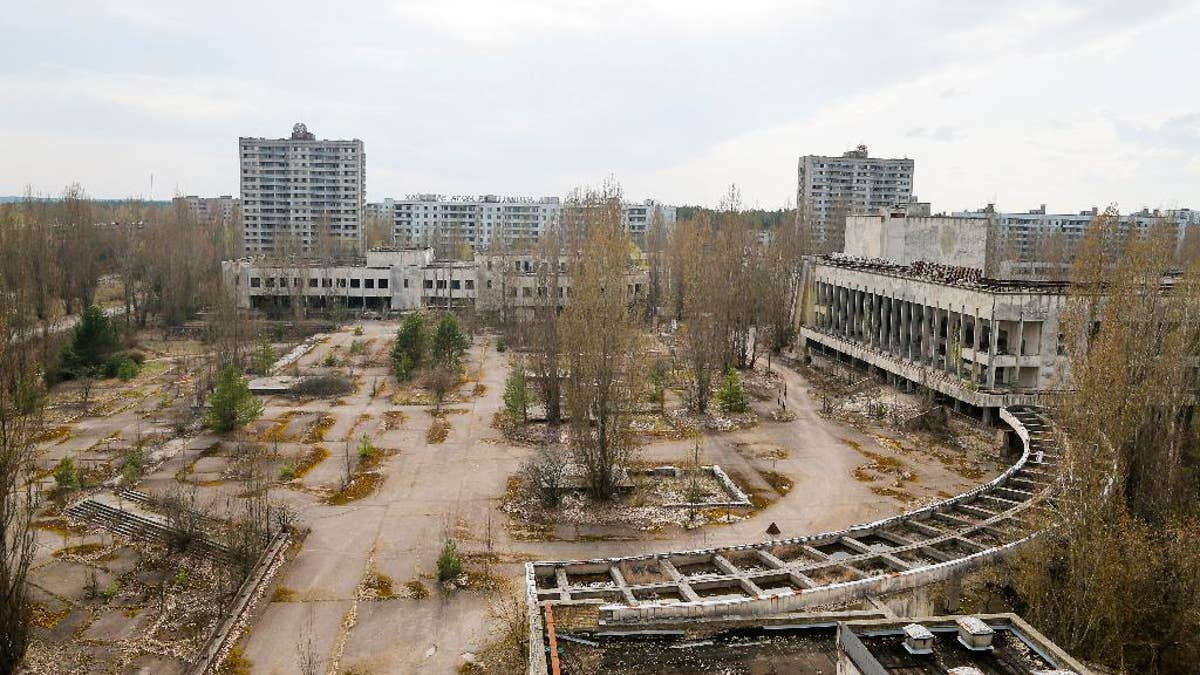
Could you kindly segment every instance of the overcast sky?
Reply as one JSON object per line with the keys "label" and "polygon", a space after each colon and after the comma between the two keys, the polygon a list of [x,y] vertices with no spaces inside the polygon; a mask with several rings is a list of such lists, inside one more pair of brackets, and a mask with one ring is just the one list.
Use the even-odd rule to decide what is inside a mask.
{"label": "overcast sky", "polygon": [[654,197],[672,203],[715,204],[729,183],[738,183],[747,206],[777,207],[795,200],[796,160],[801,154],[836,154],[864,142],[873,155],[915,158],[915,191],[941,211],[995,203],[1007,210],[1024,210],[1047,202],[1051,210],[1070,211],[1115,202],[1122,208],[1200,206],[1200,6],[1194,2],[1112,1],[1068,2],[716,0],[418,0],[395,2],[306,2],[99,0],[78,3],[43,0],[0,9],[0,194],[58,193],[71,181],[98,197],[237,194],[237,137],[284,137],[298,120],[322,138],[361,138],[366,144],[368,201],[420,192],[552,195],[614,175],[632,198]]}

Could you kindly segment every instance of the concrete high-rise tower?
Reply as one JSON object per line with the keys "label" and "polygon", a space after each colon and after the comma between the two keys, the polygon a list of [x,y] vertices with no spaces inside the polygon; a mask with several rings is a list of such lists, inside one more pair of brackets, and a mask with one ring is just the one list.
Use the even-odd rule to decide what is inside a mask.
{"label": "concrete high-rise tower", "polygon": [[341,252],[362,251],[365,186],[365,154],[362,140],[318,140],[304,125],[297,123],[289,138],[273,139],[243,137],[239,139],[240,179],[243,215],[243,238],[246,254],[296,253],[309,254],[319,249],[325,236],[332,248]]}
{"label": "concrete high-rise tower", "polygon": [[845,217],[853,213],[870,213],[877,209],[912,201],[914,161],[910,159],[887,159],[870,157],[866,145],[859,145],[856,149],[845,152],[841,157],[810,155],[802,156],[798,163],[797,218],[808,227],[813,246],[820,251],[841,251],[844,243]]}

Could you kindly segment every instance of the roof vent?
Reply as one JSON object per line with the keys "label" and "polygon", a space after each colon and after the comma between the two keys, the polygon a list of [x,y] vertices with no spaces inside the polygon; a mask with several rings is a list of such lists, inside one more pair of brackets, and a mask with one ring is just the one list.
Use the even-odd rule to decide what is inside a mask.
{"label": "roof vent", "polygon": [[972,616],[964,616],[956,619],[956,623],[958,627],[958,641],[969,650],[976,651],[987,651],[992,649],[992,642],[994,635],[994,630],[979,618]]}
{"label": "roof vent", "polygon": [[912,623],[904,626],[903,631],[905,636],[903,644],[905,650],[914,655],[933,654],[933,642],[934,636],[929,630],[920,624]]}

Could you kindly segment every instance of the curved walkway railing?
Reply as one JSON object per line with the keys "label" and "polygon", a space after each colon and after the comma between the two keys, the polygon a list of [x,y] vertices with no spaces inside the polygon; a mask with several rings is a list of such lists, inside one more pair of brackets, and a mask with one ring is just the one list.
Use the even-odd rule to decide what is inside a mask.
{"label": "curved walkway railing", "polygon": [[[531,562],[526,565],[530,631],[536,645],[542,634],[541,604],[599,604],[599,618],[605,625],[712,617],[767,615],[853,601],[871,594],[897,592],[950,578],[1005,554],[1037,534],[1059,458],[1058,448],[1046,419],[1033,407],[1002,408],[1001,417],[1023,441],[1021,458],[994,480],[955,497],[897,516],[828,533],[728,547],[584,560]],[[542,650],[531,649],[530,673],[546,672]]]}

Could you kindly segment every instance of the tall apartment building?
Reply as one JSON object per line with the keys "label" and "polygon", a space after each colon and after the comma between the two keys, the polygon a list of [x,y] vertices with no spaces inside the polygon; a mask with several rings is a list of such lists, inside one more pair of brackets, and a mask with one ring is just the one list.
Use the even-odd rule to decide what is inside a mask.
{"label": "tall apartment building", "polygon": [[844,242],[845,230],[845,217],[853,213],[873,212],[878,209],[912,201],[914,161],[910,159],[887,159],[870,157],[866,146],[860,144],[856,149],[845,152],[841,157],[806,155],[800,158],[798,166],[797,217],[807,223],[816,249],[822,251],[840,251]]}
{"label": "tall apartment building", "polygon": [[[995,224],[997,244],[1016,262],[1045,262],[1044,257],[1060,242],[1064,250],[1055,253],[1063,258],[1062,262],[1069,262],[1073,257],[1074,249],[1087,230],[1090,224],[1100,213],[1096,207],[1074,213],[1048,213],[1045,204],[1025,212],[999,212],[990,204],[983,209],[954,212],[955,217],[988,219]],[[1154,210],[1144,209],[1132,213],[1119,215],[1118,228],[1123,234],[1135,230],[1144,234],[1156,223],[1168,223],[1176,229],[1178,245],[1182,246],[1189,229],[1200,228],[1200,211],[1182,207],[1182,209]]]}
{"label": "tall apartment building", "polygon": [[234,220],[235,210],[240,207],[240,200],[228,195],[224,195],[213,198],[204,198],[192,195],[173,198],[173,202],[184,207],[193,217],[198,222],[218,222],[222,224],[229,224]]}
{"label": "tall apartment building", "polygon": [[[446,197],[432,194],[423,194],[393,201],[395,242],[426,246],[448,241],[460,241],[477,250],[485,249],[495,237],[503,237],[511,244],[536,241],[560,218],[565,206],[558,197],[524,198],[491,195]],[[644,235],[658,212],[667,228],[673,227],[676,217],[676,208],[653,200],[625,204],[623,218],[626,230],[635,236]],[[383,211],[382,205],[372,205],[370,209]]]}
{"label": "tall apartment building", "polygon": [[274,139],[241,137],[239,141],[244,250],[249,254],[268,253],[306,253],[312,250],[323,232],[327,231],[340,250],[362,250],[365,185],[365,155],[362,140],[319,140],[301,124],[296,124],[289,138]]}

